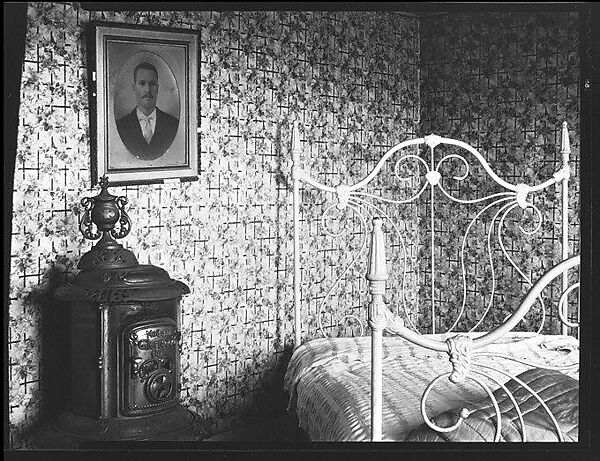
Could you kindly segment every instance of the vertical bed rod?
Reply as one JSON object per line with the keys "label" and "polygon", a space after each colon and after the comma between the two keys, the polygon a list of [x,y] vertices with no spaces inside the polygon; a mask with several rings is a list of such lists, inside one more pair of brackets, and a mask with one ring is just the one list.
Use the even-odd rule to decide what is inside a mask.
{"label": "vertical bed rod", "polygon": [[[435,322],[436,318],[435,311],[435,217],[434,213],[435,211],[434,206],[435,190],[434,184],[430,182],[430,221],[431,229],[430,233],[431,257],[431,308],[432,330],[432,334],[436,334],[436,326]],[[429,143],[431,157],[430,167],[430,171],[435,171],[434,158],[434,152],[435,144]]]}
{"label": "vertical bed rod", "polygon": [[385,253],[385,245],[381,219],[376,217],[373,221],[371,244],[366,278],[369,282],[369,286],[372,299],[369,311],[369,325],[372,331],[371,344],[371,441],[381,441],[382,437],[382,357],[383,353],[382,338],[386,323],[384,312],[386,308],[383,298],[385,291],[385,283],[388,278]]}
{"label": "vertical bed rod", "polygon": [[293,189],[293,263],[294,271],[293,276],[294,298],[294,324],[295,340],[294,347],[299,347],[301,343],[300,303],[300,260],[299,237],[299,218],[300,196],[300,155],[301,149],[299,129],[297,120],[293,125],[291,145],[292,145],[292,159],[293,163],[292,167]]}
{"label": "vertical bed rod", "polygon": [[[562,164],[563,168],[562,193],[562,261],[568,259],[569,255],[569,242],[568,227],[569,223],[568,208],[568,188],[569,166],[569,154],[571,154],[567,122],[565,121],[562,126],[561,144]],[[568,271],[562,273],[562,292],[564,293],[568,288]],[[561,323],[561,333],[564,335],[568,334],[568,328],[566,324]],[[565,306],[564,312],[566,317],[568,303],[566,297],[564,302]],[[559,304],[559,309],[563,308]]]}

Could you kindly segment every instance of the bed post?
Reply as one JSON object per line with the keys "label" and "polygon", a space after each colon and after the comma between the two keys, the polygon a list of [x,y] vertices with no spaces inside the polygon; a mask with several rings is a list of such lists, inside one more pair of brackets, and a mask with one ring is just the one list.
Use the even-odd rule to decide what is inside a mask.
{"label": "bed post", "polygon": [[[569,223],[568,208],[568,190],[569,162],[570,146],[567,121],[565,121],[562,126],[561,147],[563,173],[562,186],[562,261],[568,259],[569,255],[569,244],[568,227]],[[568,289],[568,271],[562,273],[562,293]],[[563,335],[569,334],[567,324],[561,323],[561,331]],[[567,313],[567,298],[564,302],[565,306],[564,312]],[[559,305],[559,310],[563,307]]]}
{"label": "bed post", "polygon": [[292,149],[292,159],[293,163],[292,168],[293,190],[293,263],[294,269],[293,276],[294,298],[294,317],[295,347],[299,347],[301,343],[300,303],[300,260],[299,237],[299,218],[300,196],[299,182],[300,180],[300,156],[301,148],[298,122],[294,121],[291,141]]}
{"label": "bed post", "polygon": [[369,282],[369,286],[372,299],[369,311],[369,325],[372,331],[371,344],[371,379],[371,441],[380,441],[382,437],[382,341],[383,331],[386,326],[386,320],[381,309],[386,309],[383,298],[385,291],[385,284],[388,277],[386,266],[384,235],[382,229],[382,222],[380,218],[373,218],[373,224],[368,271],[366,277]]}

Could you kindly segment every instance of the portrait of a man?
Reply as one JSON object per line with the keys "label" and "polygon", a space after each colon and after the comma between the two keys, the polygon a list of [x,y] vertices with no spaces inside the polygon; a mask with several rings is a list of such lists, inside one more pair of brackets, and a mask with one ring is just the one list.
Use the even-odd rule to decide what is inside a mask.
{"label": "portrait of a man", "polygon": [[96,82],[96,88],[92,88],[92,118],[96,117],[89,135],[95,147],[92,151],[92,181],[106,174],[111,184],[136,184],[160,182],[171,180],[194,180],[198,178],[199,165],[198,146],[198,33],[193,31],[147,26],[94,22],[93,27],[95,34],[95,69],[90,65],[90,79]]}
{"label": "portrait of a man", "polygon": [[135,67],[132,78],[132,88],[136,98],[137,105],[130,113],[120,118],[116,122],[118,132],[126,148],[140,160],[153,160],[163,155],[171,145],[177,133],[179,123],[179,119],[163,111],[157,107],[157,98],[159,90],[159,80],[158,72],[155,66],[146,62],[142,62]]}

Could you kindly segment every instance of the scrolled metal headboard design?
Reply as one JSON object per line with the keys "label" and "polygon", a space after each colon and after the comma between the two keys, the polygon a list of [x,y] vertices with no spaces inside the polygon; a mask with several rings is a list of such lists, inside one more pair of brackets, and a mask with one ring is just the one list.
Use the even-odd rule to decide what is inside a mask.
{"label": "scrolled metal headboard design", "polygon": [[[497,281],[492,255],[492,239],[496,229],[497,243],[505,259],[528,286],[532,287],[532,281],[515,262],[507,250],[502,235],[506,219],[515,210],[531,209],[537,217],[537,224],[529,231],[519,224],[518,229],[526,236],[531,236],[540,230],[542,223],[542,213],[529,197],[534,194],[562,181],[562,259],[568,258],[568,199],[569,157],[570,151],[567,126],[565,121],[562,134],[562,168],[546,181],[533,185],[508,183],[496,174],[482,155],[476,149],[462,141],[431,135],[402,142],[388,150],[364,179],[352,185],[329,186],[316,181],[300,165],[301,148],[298,125],[294,125],[292,144],[294,201],[294,293],[296,345],[300,345],[300,256],[299,243],[300,185],[304,184],[326,193],[336,200],[325,209],[321,218],[322,227],[326,235],[337,238],[347,232],[347,228],[338,234],[328,229],[327,220],[332,209],[350,210],[359,218],[362,237],[360,247],[350,264],[330,287],[317,309],[320,314],[328,298],[350,268],[365,253],[368,228],[367,222],[377,216],[384,218],[399,241],[403,257],[400,300],[405,314],[405,319],[413,330],[417,331],[416,326],[411,322],[406,303],[406,276],[409,265],[405,238],[395,222],[385,211],[383,204],[399,205],[415,203],[429,188],[430,223],[430,278],[432,333],[436,333],[436,272],[435,193],[436,188],[451,202],[462,204],[484,204],[470,221],[463,236],[460,251],[460,265],[462,280],[462,302],[457,317],[446,332],[454,330],[465,312],[467,301],[467,273],[465,265],[465,248],[471,232],[485,212],[493,213],[487,233],[487,257],[491,271],[491,293],[483,314],[470,331],[476,330],[485,319],[493,304]],[[441,168],[449,160],[458,160],[464,167],[464,174],[451,177],[457,181],[464,181],[472,173],[469,163],[464,156],[452,153],[435,162],[434,151],[441,144],[456,146],[472,154],[492,181],[501,187],[502,191],[473,199],[465,199],[454,196],[443,186]],[[417,155],[407,153],[396,160],[393,169],[395,179],[402,183],[416,179],[423,182],[411,196],[400,200],[368,192],[364,190],[377,177],[384,166],[395,155],[410,147],[424,145],[429,148],[429,163]],[[419,175],[403,176],[400,172],[401,166],[409,161],[416,162],[419,168]],[[563,323],[562,332],[567,333],[567,328],[576,325],[566,320],[566,297],[559,310],[559,318]],[[542,331],[546,317],[544,301],[541,297],[537,299],[541,307],[542,317],[538,330]],[[562,282],[564,290],[568,285],[566,273]],[[319,330],[326,336],[318,315]]]}

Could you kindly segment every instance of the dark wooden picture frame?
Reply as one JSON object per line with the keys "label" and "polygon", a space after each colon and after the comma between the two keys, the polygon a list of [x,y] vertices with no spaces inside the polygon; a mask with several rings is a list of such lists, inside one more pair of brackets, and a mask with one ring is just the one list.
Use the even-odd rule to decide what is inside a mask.
{"label": "dark wooden picture frame", "polygon": [[95,45],[90,56],[90,118],[92,157],[92,183],[96,184],[101,176],[106,176],[111,184],[133,184],[156,183],[174,180],[193,180],[198,178],[198,118],[197,114],[198,62],[198,35],[196,31],[99,22],[90,23],[90,39]]}

